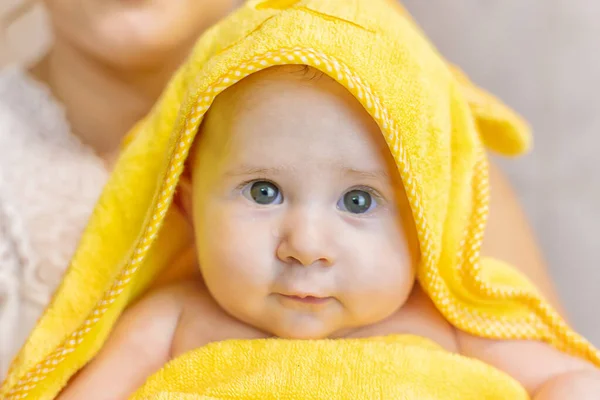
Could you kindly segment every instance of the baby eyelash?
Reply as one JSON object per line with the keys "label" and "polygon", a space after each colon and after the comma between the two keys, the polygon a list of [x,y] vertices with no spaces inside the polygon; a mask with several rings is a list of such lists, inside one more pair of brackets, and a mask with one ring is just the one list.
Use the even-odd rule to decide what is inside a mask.
{"label": "baby eyelash", "polygon": [[279,185],[267,178],[258,177],[250,180],[245,181],[236,186],[237,191],[242,189],[248,185],[255,182],[266,182],[271,184],[279,188]]}
{"label": "baby eyelash", "polygon": [[353,190],[359,190],[367,192],[377,200],[378,200],[378,203],[385,203],[386,201],[384,197],[375,189],[371,187],[367,186],[355,186],[345,191],[344,193],[346,193]]}

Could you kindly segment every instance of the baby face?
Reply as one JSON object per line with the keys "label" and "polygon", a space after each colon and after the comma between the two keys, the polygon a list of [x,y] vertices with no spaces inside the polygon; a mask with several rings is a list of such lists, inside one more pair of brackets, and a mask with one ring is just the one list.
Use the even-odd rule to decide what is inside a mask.
{"label": "baby face", "polygon": [[328,77],[300,65],[265,70],[249,77],[218,96],[204,122],[191,161],[193,216],[200,267],[209,291],[223,309],[237,319],[280,337],[309,339],[345,335],[355,328],[376,323],[391,315],[404,303],[413,285],[414,273],[405,228],[412,224],[398,173],[378,126],[358,102],[340,85]]}

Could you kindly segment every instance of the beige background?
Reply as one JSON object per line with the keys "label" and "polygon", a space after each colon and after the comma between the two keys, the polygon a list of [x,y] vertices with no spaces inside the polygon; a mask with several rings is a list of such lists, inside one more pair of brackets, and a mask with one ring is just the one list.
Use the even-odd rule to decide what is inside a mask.
{"label": "beige background", "polygon": [[[596,0],[487,0],[406,0],[405,4],[445,55],[468,72],[474,81],[491,90],[527,117],[536,131],[536,148],[532,154],[520,160],[503,163],[517,188],[535,228],[561,295],[576,327],[600,346],[600,236],[597,228],[600,223],[600,168],[595,160],[600,149],[600,22],[600,3]],[[0,65],[11,60],[32,60],[50,41],[43,12],[38,8],[12,26],[7,33],[7,41],[0,42]],[[0,13],[12,8],[19,0],[0,0]]]}

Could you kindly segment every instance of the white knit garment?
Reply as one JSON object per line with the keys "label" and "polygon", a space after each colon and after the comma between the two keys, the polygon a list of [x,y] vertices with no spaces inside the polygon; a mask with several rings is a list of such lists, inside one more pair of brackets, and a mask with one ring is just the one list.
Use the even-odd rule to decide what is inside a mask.
{"label": "white knit garment", "polygon": [[47,88],[30,77],[20,67],[11,67],[0,71],[0,381],[2,380],[12,359],[24,342],[48,303],[68,264],[95,203],[108,176],[108,172],[102,159],[82,143],[72,134],[63,109]]}

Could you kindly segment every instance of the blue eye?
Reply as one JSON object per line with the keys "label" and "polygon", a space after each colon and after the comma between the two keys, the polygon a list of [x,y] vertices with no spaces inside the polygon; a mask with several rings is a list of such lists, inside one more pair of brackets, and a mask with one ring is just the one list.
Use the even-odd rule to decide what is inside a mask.
{"label": "blue eye", "polygon": [[270,182],[266,181],[254,181],[246,186],[243,191],[244,196],[250,200],[260,205],[281,204],[282,200],[282,196],[280,191],[278,187],[274,184]]}
{"label": "blue eye", "polygon": [[374,200],[372,195],[367,191],[358,189],[354,189],[347,192],[341,197],[338,203],[338,206],[341,210],[349,212],[353,214],[363,214],[369,211],[376,206],[376,202]]}

